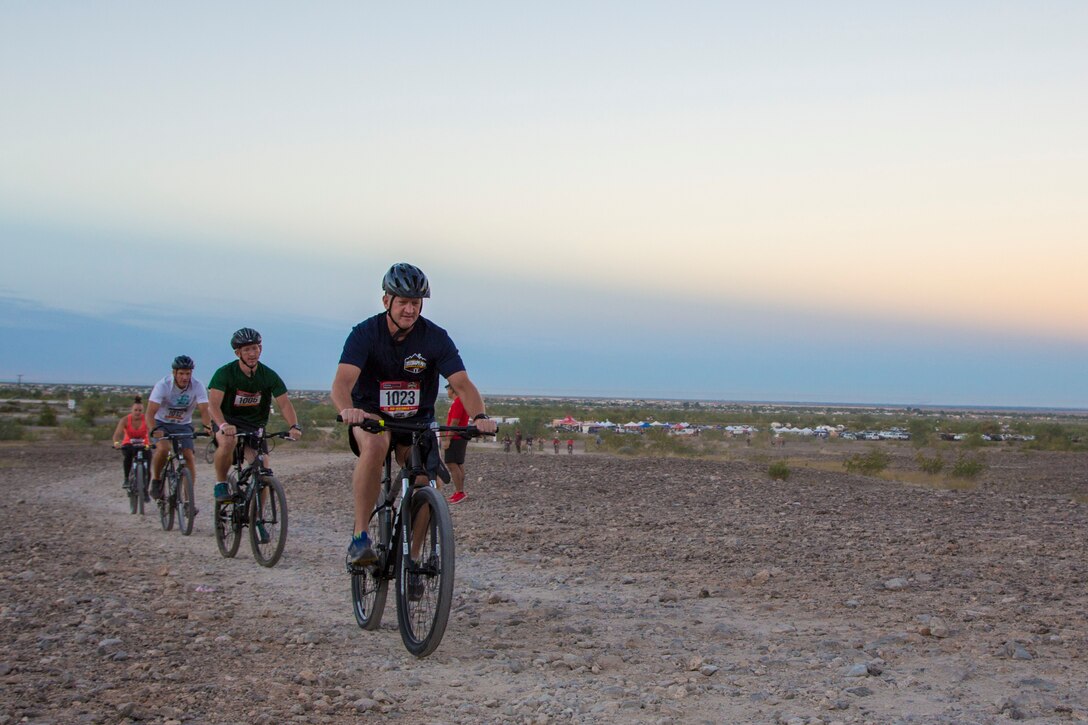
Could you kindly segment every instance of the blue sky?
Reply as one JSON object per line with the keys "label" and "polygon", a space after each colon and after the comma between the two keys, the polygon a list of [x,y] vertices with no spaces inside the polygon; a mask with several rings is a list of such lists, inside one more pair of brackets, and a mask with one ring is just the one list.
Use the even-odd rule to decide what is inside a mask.
{"label": "blue sky", "polygon": [[178,352],[192,354],[206,371],[229,358],[228,335],[239,325],[257,326],[266,336],[266,359],[294,387],[327,387],[348,328],[380,308],[380,275],[392,261],[409,260],[426,269],[436,293],[424,313],[451,331],[484,392],[737,399],[1088,407],[1088,238],[1088,95],[1088,5],[1079,2],[839,3],[424,3],[389,7],[352,3],[168,4],[11,2],[0,5],[0,103],[0,379],[153,382]]}

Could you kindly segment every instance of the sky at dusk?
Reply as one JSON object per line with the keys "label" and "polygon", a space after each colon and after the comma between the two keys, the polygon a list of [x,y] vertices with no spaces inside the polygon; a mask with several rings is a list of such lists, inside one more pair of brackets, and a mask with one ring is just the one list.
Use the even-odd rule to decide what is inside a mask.
{"label": "sky at dusk", "polygon": [[349,327],[380,310],[380,277],[393,261],[411,261],[427,271],[434,293],[423,314],[449,330],[484,393],[1088,408],[1088,3],[1070,2],[770,3],[261,3],[5,2],[0,14],[0,380],[152,383],[182,351],[197,358],[199,378],[230,358],[229,333],[246,324],[265,333],[265,359],[293,388],[328,388]]}

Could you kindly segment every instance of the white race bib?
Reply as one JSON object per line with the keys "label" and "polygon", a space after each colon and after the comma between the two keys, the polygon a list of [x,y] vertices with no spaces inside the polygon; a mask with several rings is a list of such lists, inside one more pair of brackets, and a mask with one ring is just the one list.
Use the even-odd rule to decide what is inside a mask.
{"label": "white race bib", "polygon": [[254,393],[238,390],[236,393],[234,400],[234,407],[254,407],[259,405],[261,400],[261,393]]}
{"label": "white race bib", "polygon": [[399,418],[411,417],[418,412],[421,397],[420,384],[416,382],[390,381],[380,383],[379,390],[379,405],[382,412],[390,417]]}

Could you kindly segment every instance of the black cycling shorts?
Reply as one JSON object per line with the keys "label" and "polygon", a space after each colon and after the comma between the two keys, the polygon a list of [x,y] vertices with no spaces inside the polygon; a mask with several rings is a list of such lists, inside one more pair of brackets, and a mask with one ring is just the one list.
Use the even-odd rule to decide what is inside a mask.
{"label": "black cycling shorts", "polygon": [[[234,425],[238,432],[249,433],[256,433],[263,430],[263,426],[255,426],[251,423],[234,420],[233,421],[229,418],[225,418],[225,424]],[[259,452],[262,454],[269,454],[268,439],[261,439],[259,445]],[[213,423],[213,433],[218,433],[220,426]],[[253,443],[250,439],[247,443]]]}
{"label": "black cycling shorts", "polygon": [[[430,477],[440,479],[446,483],[450,483],[450,474],[442,462],[439,452],[440,447],[434,434],[430,434],[424,438],[422,445],[425,466]],[[412,437],[410,433],[386,431],[390,437],[390,445],[396,447],[405,447],[410,446]],[[355,428],[350,428],[348,437],[350,450],[358,457],[360,453],[355,435]],[[375,435],[364,431],[360,435]]]}
{"label": "black cycling shorts", "polygon": [[454,464],[463,465],[465,462],[468,440],[466,439],[454,438],[450,442],[448,447],[445,452],[444,461],[448,464]]}

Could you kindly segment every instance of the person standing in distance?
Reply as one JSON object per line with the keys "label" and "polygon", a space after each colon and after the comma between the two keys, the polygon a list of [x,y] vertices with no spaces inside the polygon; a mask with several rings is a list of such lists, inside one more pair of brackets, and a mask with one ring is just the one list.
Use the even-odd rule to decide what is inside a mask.
{"label": "person standing in distance", "polygon": [[[455,490],[449,500],[450,504],[456,504],[465,500],[467,496],[464,491],[464,482],[465,474],[464,465],[467,449],[468,439],[454,434],[443,438],[442,445],[444,452],[444,462],[449,471]],[[445,389],[452,402],[447,417],[446,426],[463,426],[468,424],[469,420],[466,410],[460,398],[448,382]]]}
{"label": "person standing in distance", "polygon": [[[213,375],[208,386],[209,407],[216,429],[217,447],[213,463],[217,481],[214,488],[215,501],[230,502],[232,494],[226,481],[235,447],[235,436],[238,431],[254,432],[264,428],[268,420],[273,399],[290,429],[290,439],[297,440],[303,435],[294,408],[287,394],[286,385],[275,371],[259,362],[263,348],[261,335],[253,328],[241,328],[232,335],[231,344],[237,359],[219,368]],[[246,457],[250,461],[257,455],[257,451],[247,448]],[[260,453],[267,459],[268,453],[267,444],[262,441]],[[259,531],[261,542],[267,544],[267,532]]]}
{"label": "person standing in distance", "polygon": [[[359,423],[366,419],[396,419],[411,422],[433,422],[440,376],[445,377],[453,390],[462,399],[468,418],[484,433],[494,433],[497,425],[487,417],[482,396],[469,378],[457,349],[445,330],[421,316],[423,300],[430,297],[429,281],[420,269],[406,262],[391,265],[382,282],[384,311],[356,325],[348,335],[332,385],[331,398],[344,423]],[[367,527],[379,493],[381,471],[389,448],[394,445],[398,461],[403,462],[410,438],[406,435],[374,434],[352,427],[349,437],[350,448],[358,457],[353,473],[354,529],[347,553],[348,562],[357,565],[372,564],[377,558],[367,534]],[[432,438],[432,449],[426,465],[439,464],[437,447]]]}
{"label": "person standing in distance", "polygon": [[[198,407],[204,428],[210,430],[209,398],[204,384],[193,376],[195,364],[192,358],[187,355],[178,355],[172,363],[172,373],[156,383],[150,395],[146,412],[147,424],[153,435],[157,431],[172,434],[193,434],[192,414]],[[151,498],[161,499],[163,486],[161,476],[168,454],[172,447],[171,440],[163,439],[157,443],[152,463]],[[180,445],[195,487],[197,471],[195,463],[193,437],[181,439]]]}

